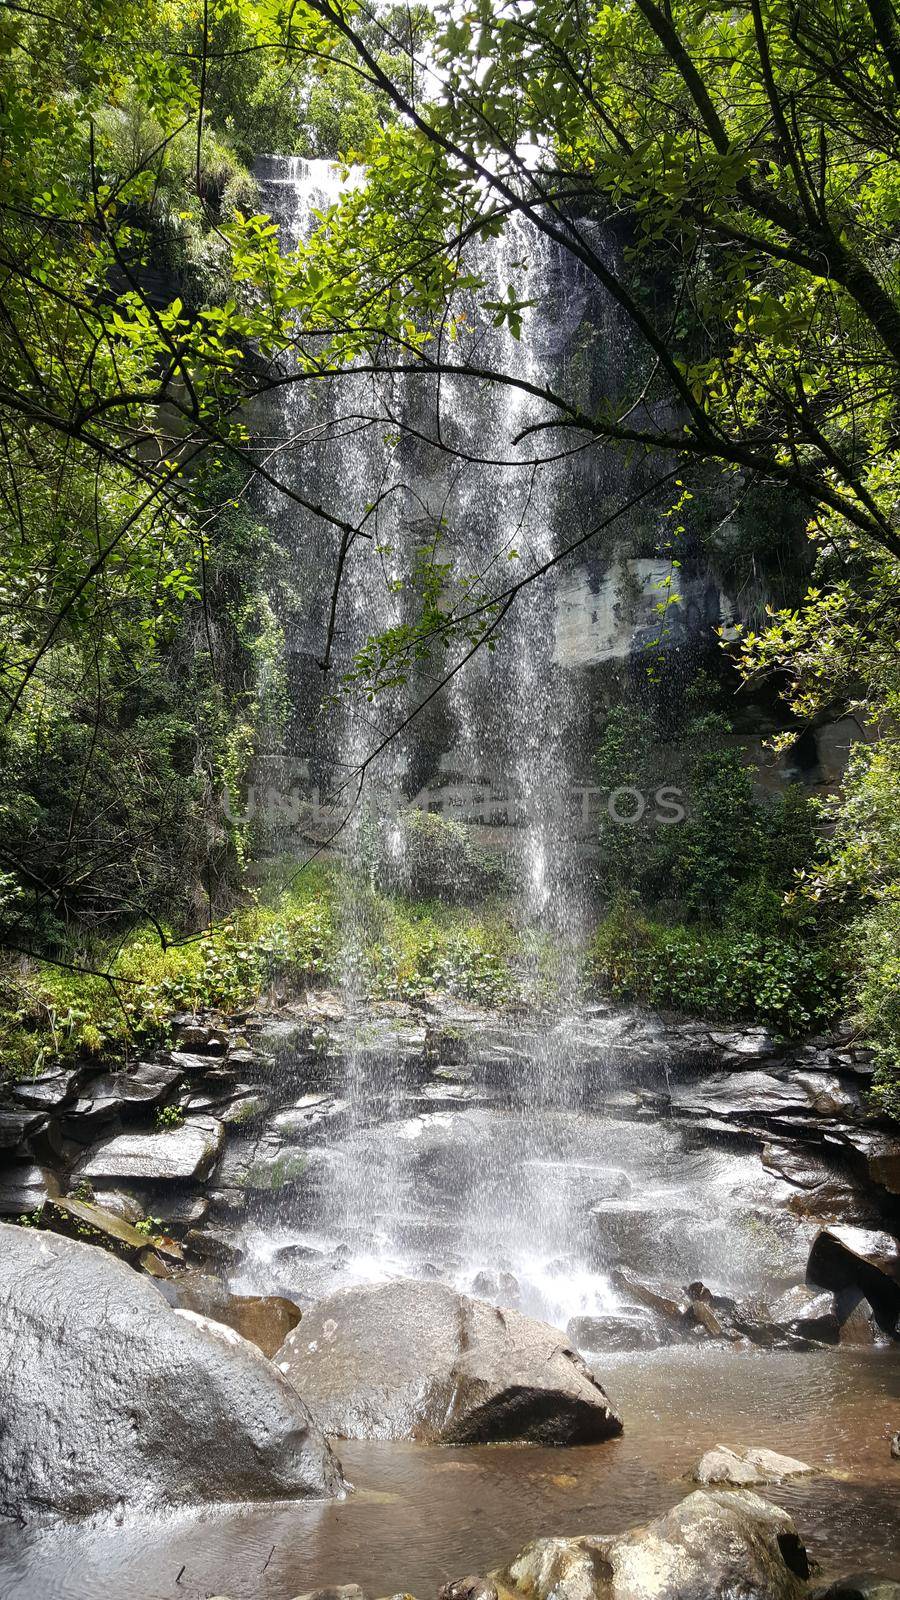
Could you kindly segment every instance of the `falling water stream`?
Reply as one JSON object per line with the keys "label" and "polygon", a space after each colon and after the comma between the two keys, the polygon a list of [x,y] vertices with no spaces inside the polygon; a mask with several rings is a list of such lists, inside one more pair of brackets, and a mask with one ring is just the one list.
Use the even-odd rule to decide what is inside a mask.
{"label": "falling water stream", "polygon": [[[463,1090],[418,1100],[388,1039],[367,1048],[366,983],[358,964],[371,852],[390,852],[401,883],[403,834],[390,820],[386,795],[411,788],[416,732],[389,747],[340,833],[339,846],[349,870],[342,906],[342,988],[346,1041],[335,1090],[341,1105],[340,1137],[311,1155],[311,1176],[297,1245],[341,1252],[343,1283],[415,1270],[436,1273],[558,1320],[613,1303],[607,1276],[573,1253],[574,1217],[560,1183],[580,1140],[564,1027],[549,1030],[533,1044],[527,1066],[500,1103],[476,1110]],[[460,580],[486,570],[496,574],[492,588],[540,568],[559,547],[566,489],[558,465],[535,470],[532,426],[541,412],[529,391],[509,384],[486,392],[460,376],[426,387],[352,374],[308,397],[308,385],[289,388],[259,424],[266,445],[277,452],[279,476],[354,525],[374,503],[369,539],[356,540],[346,566],[334,629],[336,671],[346,670],[369,636],[401,620],[398,584],[410,579],[423,544]],[[505,806],[517,934],[534,1000],[540,999],[541,952],[554,941],[554,1007],[574,1006],[579,905],[570,795],[580,721],[569,677],[556,660],[556,604],[552,580],[527,584],[506,621],[496,654],[476,654],[449,683],[441,698],[437,770],[419,769],[445,802],[450,788],[468,785],[457,814],[477,826],[493,804]],[[525,305],[520,339],[482,314],[471,295],[465,307],[477,359],[537,387],[549,377],[560,332],[547,313],[557,266],[555,247],[523,221],[512,221],[500,241],[478,245],[472,263],[484,281],[483,299],[501,301],[511,286]],[[385,707],[349,694],[330,705],[311,758],[325,784],[353,798],[353,773],[393,719],[408,713],[410,698],[388,697]],[[264,199],[289,246],[310,234],[349,178],[326,162],[272,158],[260,164]],[[322,629],[322,598],[334,558],[334,536],[275,489],[265,507],[311,599],[309,627]],[[264,1216],[254,1245],[264,1271],[286,1239]],[[416,421],[413,446],[402,435],[403,418]],[[409,686],[412,697],[431,687],[429,679]],[[448,1198],[456,1215],[438,1220]],[[421,441],[438,434],[444,448]]]}
{"label": "falling water stream", "polygon": [[[304,1167],[288,1198],[260,1196],[247,1229],[239,1287],[261,1291],[276,1285],[305,1303],[340,1287],[405,1275],[438,1279],[566,1328],[572,1317],[625,1315],[612,1275],[618,1262],[683,1283],[700,1278],[722,1290],[760,1295],[801,1278],[808,1230],[780,1219],[776,1207],[788,1191],[745,1150],[696,1148],[673,1125],[622,1116],[607,1045],[616,1045],[616,1019],[592,1019],[586,1059],[576,983],[583,864],[577,852],[571,791],[584,741],[584,698],[559,660],[553,575],[523,587],[492,655],[480,651],[450,680],[429,720],[389,746],[337,840],[346,868],[341,917],[340,1045],[321,1066],[316,1091],[279,1119]],[[402,619],[402,591],[424,543],[457,580],[477,570],[526,575],[540,568],[593,514],[574,466],[564,459],[533,469],[539,391],[573,355],[586,322],[593,320],[595,365],[622,359],[612,308],[593,304],[551,243],[522,219],[512,219],[500,240],[479,243],[472,257],[488,303],[504,300],[511,285],[524,305],[520,338],[484,314],[471,293],[463,307],[477,364],[519,375],[527,385],[474,385],[463,377],[374,379],[359,371],[323,385],[286,386],[256,425],[282,480],[354,526],[371,511],[371,538],[354,541],[334,618],[335,672],[346,670],[369,636]],[[475,1061],[424,1074],[425,1022],[371,1007],[360,959],[371,870],[380,850],[403,883],[403,830],[391,820],[390,791],[422,804],[421,785],[439,798],[467,783],[474,827],[504,801],[516,936],[540,1025],[479,1040]],[[301,754],[324,788],[341,789],[347,806],[358,764],[432,683],[427,674],[383,702],[345,694],[314,714],[336,534],[274,488],[265,506],[306,609],[287,647],[307,665],[296,673]],[[289,246],[310,235],[345,184],[359,181],[324,162],[268,157],[260,166],[263,196]],[[444,1044],[455,1028],[452,1010],[440,1019]],[[552,993],[547,994],[547,950],[552,950]],[[465,1033],[472,1021],[460,1006],[457,1022]]]}

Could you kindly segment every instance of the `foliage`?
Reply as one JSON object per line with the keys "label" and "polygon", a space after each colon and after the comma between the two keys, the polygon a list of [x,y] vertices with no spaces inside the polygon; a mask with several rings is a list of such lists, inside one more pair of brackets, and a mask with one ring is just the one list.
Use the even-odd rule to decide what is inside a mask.
{"label": "foliage", "polygon": [[740,1018],[767,1023],[786,1036],[832,1023],[844,993],[836,916],[816,918],[795,891],[815,862],[820,843],[814,806],[798,785],[767,801],[755,798],[751,774],[734,743],[728,722],[718,713],[690,716],[662,742],[647,712],[621,705],[608,718],[596,762],[598,780],[611,791],[624,784],[651,795],[662,782],[678,789],[685,819],[664,826],[650,806],[638,826],[622,826],[604,817],[600,830],[600,884],[610,909],[592,945],[588,968],[618,997],[721,1019]]}
{"label": "foliage", "polygon": [[19,1077],[44,1070],[51,1060],[72,1059],[87,1051],[113,1057],[144,1043],[165,1041],[174,1013],[247,1010],[275,986],[280,994],[302,994],[310,984],[356,979],[372,997],[416,999],[438,990],[489,1006],[502,1005],[520,996],[529,960],[505,908],[470,910],[433,901],[416,901],[353,890],[357,919],[351,930],[341,924],[349,885],[338,868],[305,869],[295,888],[266,902],[250,903],[202,935],[163,948],[155,930],[147,927],[131,935],[117,950],[96,943],[90,955],[110,978],[51,965],[23,962],[0,969],[0,1075]]}
{"label": "foliage", "polygon": [[171,1104],[158,1108],[156,1115],[155,1123],[157,1131],[171,1131],[176,1129],[184,1123],[184,1111],[177,1105]]}
{"label": "foliage", "polygon": [[[799,785],[765,801],[754,796],[752,773],[726,718],[714,712],[691,716],[661,734],[650,715],[636,706],[622,705],[611,710],[594,763],[597,779],[603,790],[634,789],[648,801],[638,823],[618,824],[608,808],[601,810],[599,883],[604,898],[665,911],[680,919],[724,923],[752,893],[778,901],[814,859],[818,841],[814,808]],[[676,800],[685,813],[680,821],[673,812]],[[651,797],[659,794],[663,802],[660,806]]]}
{"label": "foliage", "polygon": [[298,989],[327,973],[334,946],[327,876],[308,870],[300,886],[269,906],[250,903],[204,933],[163,946],[156,929],[146,926],[112,947],[99,941],[89,950],[73,950],[70,968],[26,961],[8,965],[0,977],[0,1071],[15,1077],[42,1070],[50,1059],[67,1059],[87,1051],[114,1055],[138,1044],[165,1040],[172,1016],[180,1011],[217,1010],[228,1012],[251,1006],[277,977]]}
{"label": "foliage", "polygon": [[[278,655],[278,620],[258,597],[232,513],[254,482],[273,477],[248,446],[245,406],[277,381],[310,386],[361,363],[376,378],[404,373],[436,392],[448,371],[463,394],[495,385],[536,407],[528,438],[552,454],[614,443],[725,472],[736,503],[767,495],[775,539],[806,521],[816,573],[804,602],[744,631],[738,653],[748,677],[777,672],[800,723],[846,705],[885,734],[882,756],[857,769],[830,810],[835,845],[817,867],[803,861],[806,818],[760,814],[736,765],[713,747],[686,755],[696,799],[692,819],[641,855],[646,833],[606,839],[612,889],[639,901],[665,895],[698,919],[718,894],[721,928],[749,893],[768,905],[800,862],[802,899],[842,902],[861,962],[861,997],[888,1057],[896,1049],[876,973],[897,879],[882,780],[896,763],[898,563],[896,406],[900,333],[898,118],[900,31],[883,4],[742,0],[724,9],[699,0],[546,0],[400,11],[327,1],[219,0],[199,8],[183,0],[48,0],[0,19],[0,259],[3,269],[0,534],[0,758],[10,780],[0,800],[0,913],[9,946],[59,952],[100,931],[157,921],[157,972],[145,933],[123,947],[127,999],[84,1011],[82,992],[29,971],[9,1013],[39,1059],[48,1039],[99,1045],[124,1005],[129,1027],[156,1025],[179,995],[252,994],[278,959],[324,961],[325,929],[223,925],[176,955],[158,942],[169,920],[191,928],[228,907],[249,838],[219,816],[215,794],[239,795],[261,710],[252,665]],[[536,392],[503,343],[507,371],[485,366],[486,323],[519,337],[525,308],[519,259],[499,294],[482,283],[468,246],[501,236],[513,214],[573,261],[586,297],[615,305],[631,331],[628,361],[603,400],[589,399],[568,369]],[[398,598],[398,621],[350,662],[344,687],[376,694],[494,638],[517,592],[544,569],[500,577],[493,561],[450,575],[436,535]],[[310,239],[287,251],[259,206],[246,162],[264,144],[332,154],[347,140],[366,165]],[[336,536],[335,608],[348,555],[375,509],[353,520],[296,492],[296,501]],[[499,982],[499,953],[476,942],[422,959],[449,962],[454,983]],[[765,533],[729,518],[729,570],[752,573]],[[687,530],[689,487],[678,479],[666,543],[674,572]],[[598,250],[596,223],[614,217],[625,254]],[[764,1005],[784,1008],[751,950]],[[405,479],[371,490],[380,501]]]}
{"label": "foliage", "polygon": [[[60,950],[73,929],[128,928],[150,917],[189,928],[229,907],[250,838],[222,812],[221,793],[240,794],[260,724],[273,731],[264,670],[281,651],[278,624],[258,585],[267,535],[245,509],[254,467],[245,457],[246,428],[233,410],[259,378],[247,376],[246,343],[256,332],[271,346],[275,319],[282,344],[284,308],[266,290],[272,234],[256,214],[259,193],[244,163],[265,135],[317,140],[315,99],[325,92],[330,46],[319,23],[305,10],[284,38],[277,7],[222,0],[200,11],[183,0],[117,0],[105,7],[52,3],[0,23],[4,92],[0,113],[0,253],[4,274],[0,408],[0,761],[7,779],[0,802],[3,937],[20,950]],[[355,132],[362,142],[376,102],[357,78]],[[335,59],[341,84],[353,75]]]}
{"label": "foliage", "polygon": [[861,921],[857,931],[860,944],[859,980],[857,994],[864,1030],[875,1046],[874,1096],[886,1112],[900,1121],[900,976],[900,905],[895,897],[882,902]]}
{"label": "foliage", "polygon": [[482,900],[501,889],[505,881],[503,865],[495,855],[476,844],[470,827],[437,814],[415,809],[401,812],[393,828],[384,832],[385,845],[378,875],[387,888],[404,891],[414,897],[434,897],[451,903]]}
{"label": "foliage", "polygon": [[792,1036],[826,1027],[838,1017],[845,989],[839,950],[768,928],[759,928],[750,921],[720,929],[655,922],[622,910],[611,913],[597,932],[590,951],[589,970],[592,979],[617,998],[726,1021],[742,1018],[771,1026],[779,1035]]}
{"label": "foliage", "polygon": [[900,1117],[900,954],[900,820],[896,801],[900,786],[900,745],[890,730],[877,744],[856,743],[840,790],[822,806],[827,827],[823,857],[800,880],[796,899],[815,906],[820,916],[829,914],[835,906],[851,920],[847,945],[854,982],[854,998],[864,1033],[875,1047],[877,1097],[888,1112]]}

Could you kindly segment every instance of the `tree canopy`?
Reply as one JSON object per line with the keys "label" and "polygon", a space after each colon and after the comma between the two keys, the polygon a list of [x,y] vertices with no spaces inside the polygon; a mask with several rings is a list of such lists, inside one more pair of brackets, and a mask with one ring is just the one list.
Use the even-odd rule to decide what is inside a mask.
{"label": "tree canopy", "polygon": [[[877,757],[859,755],[845,803],[876,817],[886,773],[896,772],[898,471],[900,22],[891,0],[742,0],[724,7],[697,0],[461,0],[439,7],[283,0],[8,1],[0,18],[0,452],[3,464],[0,587],[0,751],[9,780],[0,805],[0,872],[11,940],[49,937],[72,917],[157,916],[180,878],[202,883],[209,913],[245,843],[210,801],[222,782],[239,789],[261,712],[255,661],[279,658],[278,627],[251,575],[270,534],[250,509],[254,484],[274,486],[331,531],[334,557],[332,621],[359,523],[284,480],[248,432],[248,405],[271,390],[368,373],[430,384],[438,377],[528,394],[532,471],[570,451],[612,447],[667,463],[675,564],[695,470],[713,466],[735,507],[762,489],[807,524],[812,575],[807,597],[742,634],[741,671],[780,674],[799,726],[831,706],[853,706],[881,736]],[[500,236],[515,217],[568,257],[632,330],[628,360],[609,394],[590,394],[576,374],[536,385],[517,362],[487,361],[465,305],[518,338],[527,296],[514,268],[499,298],[480,277],[473,245]],[[375,694],[439,645],[462,656],[492,639],[518,594],[564,555],[508,579],[476,570],[446,596],[424,572],[413,622],[371,642],[349,677]],[[311,236],[288,249],[260,203],[251,158],[268,149],[339,158],[363,169]],[[893,907],[899,879],[879,823],[863,862],[838,799],[834,844],[808,892],[825,897],[852,879],[862,899]],[[180,825],[191,870],[167,847]]]}

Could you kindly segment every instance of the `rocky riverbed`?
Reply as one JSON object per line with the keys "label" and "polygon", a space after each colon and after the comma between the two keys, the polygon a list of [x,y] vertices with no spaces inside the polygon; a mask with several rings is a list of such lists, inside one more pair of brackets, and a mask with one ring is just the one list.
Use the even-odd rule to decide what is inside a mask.
{"label": "rocky riverbed", "polygon": [[174,1049],[109,1070],[85,1062],[11,1085],[0,1113],[0,1217],[33,1216],[80,1237],[103,1237],[196,1310],[226,1309],[212,1282],[306,1306],[352,1284],[398,1276],[440,1278],[467,1293],[557,1323],[580,1348],[599,1351],[703,1339],[801,1346],[891,1339],[900,1315],[900,1140],[867,1105],[870,1055],[845,1032],[788,1050],[760,1030],[726,1031],[598,1006],[565,1020],[502,1017],[437,1000],[421,1008],[383,1002],[352,1015],[334,995],[319,994],[275,1014],[226,1019],[176,1018]]}
{"label": "rocky riverbed", "polygon": [[[504,1593],[538,1593],[544,1579],[497,1565],[533,1536],[595,1533],[593,1588],[583,1586],[584,1545],[559,1593],[585,1600],[623,1596],[612,1535],[664,1513],[686,1494],[685,1473],[708,1487],[759,1483],[756,1450],[787,1450],[815,1470],[764,1490],[803,1512],[831,1576],[863,1560],[897,1576],[896,1471],[888,1444],[900,1421],[896,1349],[900,1311],[900,1143],[868,1104],[869,1058],[846,1031],[789,1050],[758,1030],[721,1030],[600,1005],[566,1018],[499,1016],[437,999],[418,1007],[384,1003],[349,1013],[334,994],[314,994],[273,1014],[175,1018],[171,1048],[112,1068],[87,1061],[10,1085],[0,1115],[0,1215],[26,1225],[1,1228],[5,1512],[29,1519],[26,1535],[6,1534],[0,1576],[3,1596],[179,1597],[188,1566],[196,1592],[285,1600],[323,1583],[358,1582],[372,1595],[404,1586],[422,1595],[468,1571]],[[781,1570],[746,1594],[805,1598],[816,1578]],[[88,1545],[76,1526],[46,1520],[93,1518]],[[497,1443],[529,1445],[506,1457]]]}

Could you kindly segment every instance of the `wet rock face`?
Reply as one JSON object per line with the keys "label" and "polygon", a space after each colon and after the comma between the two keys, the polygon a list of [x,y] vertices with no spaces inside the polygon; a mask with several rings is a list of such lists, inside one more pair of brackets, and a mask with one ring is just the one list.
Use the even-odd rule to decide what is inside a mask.
{"label": "wet rock face", "polygon": [[224,1134],[222,1123],[211,1117],[199,1117],[162,1132],[121,1134],[98,1146],[76,1169],[78,1178],[90,1180],[116,1180],[153,1181],[178,1179],[199,1181],[209,1175],[221,1152]]}
{"label": "wet rock face", "polygon": [[900,1240],[884,1232],[851,1227],[833,1227],[822,1230],[813,1244],[807,1268],[807,1278],[810,1283],[843,1294],[855,1294],[857,1300],[866,1297],[880,1327],[889,1334],[896,1336],[900,1322]]}
{"label": "wet rock face", "polygon": [[17,1217],[41,1207],[49,1199],[59,1195],[59,1184],[54,1175],[47,1170],[30,1162],[16,1161],[5,1167],[0,1177],[0,1216]]}
{"label": "wet rock face", "polygon": [[512,1311],[505,1312],[467,1297],[442,1284],[405,1281],[346,1290],[318,1302],[285,1341],[274,1362],[305,1397],[327,1433],[346,1438],[462,1444],[513,1441],[558,1445],[594,1442],[621,1433],[622,1425],[607,1397],[580,1357],[566,1346],[557,1331]]}
{"label": "wet rock face", "polygon": [[85,1515],[122,1506],[146,1509],[176,1504],[335,1495],[343,1486],[340,1466],[300,1397],[258,1350],[227,1327],[172,1311],[150,1281],[101,1249],[49,1233],[0,1224],[0,1512]]}
{"label": "wet rock face", "polygon": [[663,1517],[617,1538],[540,1539],[527,1547],[504,1572],[494,1574],[498,1587],[535,1600],[608,1600],[735,1600],[801,1600],[807,1593],[809,1569],[806,1553],[789,1514],[748,1491],[696,1491]]}
{"label": "wet rock face", "polygon": [[161,1291],[168,1302],[177,1309],[191,1311],[230,1327],[256,1346],[269,1358],[275,1354],[290,1331],[301,1321],[301,1310],[289,1298],[275,1295],[258,1296],[233,1294],[221,1280],[201,1272],[188,1272],[161,1285]]}

